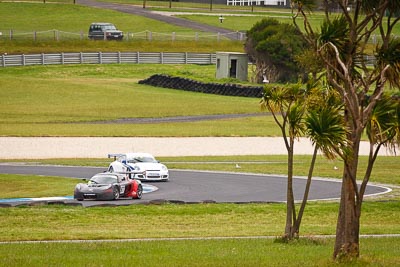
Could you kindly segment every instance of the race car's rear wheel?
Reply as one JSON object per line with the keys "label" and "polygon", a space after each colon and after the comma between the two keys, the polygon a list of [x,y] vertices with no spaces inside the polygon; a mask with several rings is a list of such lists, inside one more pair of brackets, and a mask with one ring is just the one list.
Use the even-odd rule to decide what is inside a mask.
{"label": "race car's rear wheel", "polygon": [[120,196],[120,192],[118,188],[119,187],[114,187],[113,190],[113,194],[114,200],[118,200]]}
{"label": "race car's rear wheel", "polygon": [[135,198],[137,199],[141,199],[142,197],[143,192],[143,188],[141,184],[139,184],[137,189],[136,196]]}

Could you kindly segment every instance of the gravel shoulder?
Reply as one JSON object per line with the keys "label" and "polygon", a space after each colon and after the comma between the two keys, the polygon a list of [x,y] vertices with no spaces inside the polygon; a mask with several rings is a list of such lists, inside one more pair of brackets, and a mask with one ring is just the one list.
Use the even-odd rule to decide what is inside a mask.
{"label": "gravel shoulder", "polygon": [[[165,138],[151,137],[0,137],[0,159],[34,159],[57,158],[104,158],[110,153],[139,152],[149,152],[157,157],[164,156],[217,156],[240,155],[286,155],[287,153],[282,137],[169,137]],[[308,139],[302,138],[295,143],[295,154],[311,155],[314,151],[311,143]],[[367,142],[362,142],[360,150],[360,155],[368,155],[369,151],[369,146]],[[382,148],[380,155],[385,156],[391,155]]]}

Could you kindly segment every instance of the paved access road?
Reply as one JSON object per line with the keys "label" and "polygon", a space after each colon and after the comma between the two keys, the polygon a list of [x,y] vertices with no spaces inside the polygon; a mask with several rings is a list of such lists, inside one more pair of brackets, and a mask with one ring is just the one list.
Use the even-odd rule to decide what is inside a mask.
{"label": "paved access road", "polygon": [[[170,170],[171,181],[167,182],[159,182],[147,183],[158,187],[157,191],[150,193],[144,194],[141,200],[94,201],[85,201],[81,202],[83,206],[104,205],[124,205],[164,201],[189,203],[198,202],[218,202],[237,203],[260,202],[282,202],[286,200],[286,179],[282,176],[270,175],[266,176],[262,175],[237,173],[208,172],[177,170]],[[85,167],[45,166],[32,166],[22,165],[0,164],[0,173],[28,174],[84,178],[88,178],[96,173],[105,171],[105,168]],[[312,183],[311,189],[309,197],[310,200],[339,198],[341,183],[335,180],[315,179]],[[305,179],[299,178],[294,179],[295,196],[296,200],[301,200],[303,191],[305,186]],[[371,185],[367,187],[367,195],[384,193],[391,189]],[[78,202],[73,199],[66,202]],[[71,195],[73,195],[73,188],[71,188]]]}

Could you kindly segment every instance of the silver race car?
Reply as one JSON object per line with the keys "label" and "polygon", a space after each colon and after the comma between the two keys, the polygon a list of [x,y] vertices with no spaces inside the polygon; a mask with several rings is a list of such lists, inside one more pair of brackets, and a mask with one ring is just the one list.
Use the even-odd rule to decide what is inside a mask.
{"label": "silver race car", "polygon": [[104,200],[116,200],[121,197],[126,198],[141,199],[143,192],[143,187],[141,181],[134,179],[130,179],[128,174],[123,174],[104,172],[106,173],[99,173],[95,175],[86,183],[80,183],[76,185],[74,192],[74,199],[81,201],[85,199]]}

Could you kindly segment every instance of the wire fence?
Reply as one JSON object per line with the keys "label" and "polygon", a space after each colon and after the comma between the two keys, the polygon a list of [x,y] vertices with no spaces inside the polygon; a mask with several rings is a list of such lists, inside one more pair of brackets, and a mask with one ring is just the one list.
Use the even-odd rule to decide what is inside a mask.
{"label": "wire fence", "polygon": [[[135,32],[125,32],[123,41],[145,40],[150,41],[189,41],[215,41],[235,39],[236,40],[242,41],[246,39],[246,34],[238,31],[226,33],[209,33],[201,32],[179,33],[175,32],[167,33],[154,32],[146,30],[147,31]],[[38,41],[57,41],[80,40],[89,40],[87,31],[69,32],[55,29],[49,30],[25,32],[13,30],[0,30],[0,40],[19,41],[25,41],[29,40]]]}
{"label": "wire fence", "polygon": [[[177,32],[164,33],[145,30],[146,31],[134,32],[128,32],[124,33],[124,39],[121,41],[135,41],[139,40],[154,41],[209,41],[232,40],[244,41],[247,37],[246,32],[234,31],[226,33],[189,32],[185,32],[181,33]],[[38,41],[57,41],[80,40],[89,40],[87,31],[80,30],[79,32],[71,32],[54,29],[48,30],[24,32],[11,29],[9,30],[0,30],[0,40],[19,41],[25,41],[29,40]],[[381,35],[372,35],[368,42],[371,44],[377,44],[382,41]],[[394,35],[394,38],[399,38],[400,36]]]}

